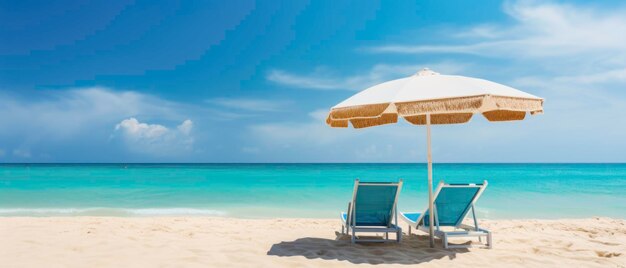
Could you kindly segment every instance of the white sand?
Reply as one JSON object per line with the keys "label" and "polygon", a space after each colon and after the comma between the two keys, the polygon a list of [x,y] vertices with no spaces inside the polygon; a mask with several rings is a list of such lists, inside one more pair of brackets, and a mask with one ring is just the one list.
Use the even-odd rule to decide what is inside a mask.
{"label": "white sand", "polygon": [[400,244],[381,244],[353,245],[338,233],[340,229],[339,221],[326,219],[288,219],[254,220],[223,218],[184,217],[170,218],[118,218],[96,217],[17,218],[0,218],[0,267],[208,267],[339,267],[357,264],[383,264],[376,267],[419,264],[423,267],[455,266],[494,267],[626,267],[626,221],[606,218],[577,220],[510,220],[484,221],[481,225],[494,231],[494,249],[473,249],[442,250],[440,242],[435,250],[428,248],[428,238],[422,233],[408,237]]}

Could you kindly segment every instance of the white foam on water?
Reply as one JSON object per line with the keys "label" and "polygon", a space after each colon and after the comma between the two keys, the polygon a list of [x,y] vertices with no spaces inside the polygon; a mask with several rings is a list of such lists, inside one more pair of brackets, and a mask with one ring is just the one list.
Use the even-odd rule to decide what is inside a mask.
{"label": "white foam on water", "polygon": [[143,216],[169,216],[188,215],[211,216],[224,216],[227,214],[222,211],[206,209],[184,208],[145,208],[143,209],[133,209],[127,210],[132,214]]}
{"label": "white foam on water", "polygon": [[0,216],[84,216],[225,216],[228,214],[223,211],[209,209],[187,208],[116,208],[97,207],[93,208],[0,208]]}

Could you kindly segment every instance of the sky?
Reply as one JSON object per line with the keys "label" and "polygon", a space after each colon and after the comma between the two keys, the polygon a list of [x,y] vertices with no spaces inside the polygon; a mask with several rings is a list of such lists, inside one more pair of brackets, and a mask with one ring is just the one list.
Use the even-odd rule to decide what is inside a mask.
{"label": "sky", "polygon": [[0,162],[76,162],[83,163],[170,162],[426,162],[426,129],[403,122],[367,129],[332,129],[323,122],[331,106],[376,83],[408,76],[426,67],[443,74],[472,76],[505,84],[544,98],[544,113],[519,122],[491,123],[476,115],[468,124],[433,127],[433,162],[626,162],[626,4],[615,1],[590,2],[586,1],[482,1],[480,5],[467,1],[81,1],[0,1]]}

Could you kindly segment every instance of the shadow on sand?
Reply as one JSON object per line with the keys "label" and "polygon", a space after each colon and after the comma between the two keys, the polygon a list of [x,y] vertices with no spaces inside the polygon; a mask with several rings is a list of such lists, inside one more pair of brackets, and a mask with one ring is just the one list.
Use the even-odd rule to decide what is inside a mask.
{"label": "shadow on sand", "polygon": [[373,264],[417,264],[431,261],[432,260],[445,258],[454,259],[456,255],[468,252],[468,249],[442,249],[440,240],[436,240],[437,248],[429,248],[429,240],[427,235],[404,235],[402,243],[365,243],[351,244],[349,236],[336,232],[336,240],[329,239],[308,237],[295,240],[296,241],[283,242],[275,244],[271,247],[267,254],[268,255],[284,257],[297,256],[301,256],[311,259],[317,259],[347,261],[356,264],[366,263]]}

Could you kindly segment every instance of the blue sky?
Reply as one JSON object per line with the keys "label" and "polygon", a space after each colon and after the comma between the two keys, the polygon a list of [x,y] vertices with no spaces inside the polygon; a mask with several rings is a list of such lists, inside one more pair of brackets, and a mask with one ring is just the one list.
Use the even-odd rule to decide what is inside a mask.
{"label": "blue sky", "polygon": [[583,2],[483,1],[479,6],[469,1],[283,1],[188,1],[184,2],[134,1],[125,2],[1,1],[0,14],[0,162],[425,162],[425,129],[404,123],[361,130],[328,128],[323,118],[330,107],[359,91],[380,82],[407,76],[426,66],[440,73],[467,75],[496,81],[545,98],[545,114],[514,123],[489,123],[477,115],[467,124],[433,128],[433,153],[435,162],[626,162],[626,33],[626,5],[616,2],[588,3]]}

